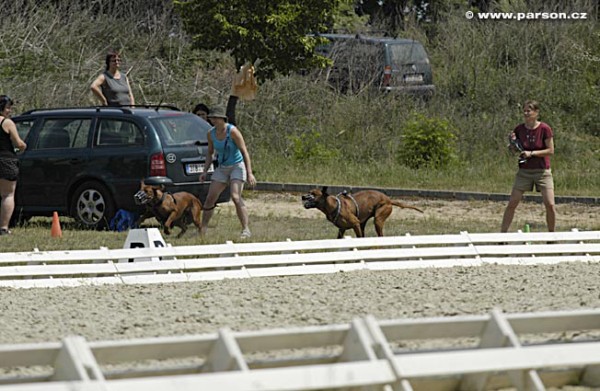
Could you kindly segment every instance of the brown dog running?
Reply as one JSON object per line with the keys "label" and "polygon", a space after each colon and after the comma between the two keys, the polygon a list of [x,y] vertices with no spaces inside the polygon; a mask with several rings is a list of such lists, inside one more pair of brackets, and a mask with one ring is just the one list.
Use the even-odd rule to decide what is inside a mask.
{"label": "brown dog running", "polygon": [[173,225],[178,226],[181,230],[177,237],[178,239],[187,231],[187,227],[192,221],[200,233],[201,221],[202,205],[198,198],[189,192],[177,192],[172,194],[165,191],[164,185],[147,185],[142,180],[140,190],[133,196],[137,205],[146,205],[146,210],[140,217],[137,222],[138,227],[145,219],[154,217],[163,225],[165,234],[169,236]]}
{"label": "brown dog running", "polygon": [[383,230],[385,222],[392,212],[394,206],[413,209],[423,213],[421,209],[391,199],[386,195],[378,191],[372,190],[364,190],[353,194],[345,193],[341,193],[336,196],[327,194],[327,186],[320,189],[313,189],[307,194],[302,196],[304,208],[308,209],[315,208],[324,213],[329,221],[339,228],[338,234],[338,238],[342,238],[347,229],[353,229],[357,237],[364,237],[365,226],[370,217],[374,217],[375,228],[378,236],[383,236]]}

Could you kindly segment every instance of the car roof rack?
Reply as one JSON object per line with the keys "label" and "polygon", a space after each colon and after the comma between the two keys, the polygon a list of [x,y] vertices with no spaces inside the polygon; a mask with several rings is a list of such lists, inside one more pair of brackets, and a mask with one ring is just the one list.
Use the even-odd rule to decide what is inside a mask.
{"label": "car roof rack", "polygon": [[178,107],[170,105],[157,104],[144,104],[142,105],[133,105],[111,106],[93,106],[71,107],[58,107],[48,108],[32,109],[25,112],[21,113],[21,115],[26,115],[42,111],[70,110],[87,109],[92,109],[98,112],[104,110],[120,110],[124,113],[129,114],[133,113],[131,109],[138,108],[154,109],[157,111],[160,109],[168,109],[176,111],[181,111]]}
{"label": "car roof rack", "polygon": [[[112,107],[133,108],[143,108],[154,109],[157,111],[160,109],[168,109],[176,111],[182,111],[177,107],[172,105],[164,104],[162,104],[162,102],[158,104],[148,104],[138,105],[116,106],[112,106]],[[107,106],[102,106],[105,107]]]}

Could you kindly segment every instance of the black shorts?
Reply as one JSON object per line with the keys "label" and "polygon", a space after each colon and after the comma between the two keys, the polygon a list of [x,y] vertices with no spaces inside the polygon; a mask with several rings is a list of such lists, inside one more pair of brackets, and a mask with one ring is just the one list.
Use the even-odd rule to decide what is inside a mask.
{"label": "black shorts", "polygon": [[4,179],[10,181],[17,181],[19,174],[19,159],[6,158],[0,157],[0,179]]}

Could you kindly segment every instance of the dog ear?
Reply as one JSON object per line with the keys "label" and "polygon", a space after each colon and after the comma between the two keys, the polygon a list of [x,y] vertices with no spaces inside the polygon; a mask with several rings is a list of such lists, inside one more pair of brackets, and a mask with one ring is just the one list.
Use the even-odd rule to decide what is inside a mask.
{"label": "dog ear", "polygon": [[321,192],[325,195],[327,195],[328,187],[329,186],[323,186],[321,190]]}

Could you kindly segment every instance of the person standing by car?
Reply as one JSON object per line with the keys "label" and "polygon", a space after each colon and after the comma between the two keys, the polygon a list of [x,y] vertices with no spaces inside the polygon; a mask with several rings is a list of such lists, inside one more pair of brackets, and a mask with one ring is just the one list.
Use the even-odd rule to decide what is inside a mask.
{"label": "person standing by car", "polygon": [[6,235],[12,233],[9,229],[9,223],[13,213],[15,205],[14,198],[19,170],[19,163],[15,151],[15,147],[22,151],[26,149],[27,145],[19,136],[15,123],[9,118],[11,113],[14,102],[8,95],[0,95],[0,195],[1,199],[0,212],[0,235]]}
{"label": "person standing by car", "polygon": [[205,235],[207,231],[209,222],[213,214],[216,201],[229,184],[232,200],[235,204],[236,212],[242,226],[241,238],[248,238],[252,235],[249,226],[248,213],[242,197],[243,185],[247,182],[251,188],[257,183],[252,171],[251,160],[242,135],[238,128],[227,122],[224,108],[218,107],[208,113],[208,118],[214,126],[207,134],[208,142],[207,156],[203,172],[199,178],[199,182],[204,182],[215,151],[217,152],[217,158],[218,166],[213,173],[207,196],[203,206],[203,213],[201,227],[201,235]]}
{"label": "person standing by car", "polygon": [[554,153],[553,131],[549,125],[539,120],[540,107],[537,101],[529,100],[524,103],[523,108],[524,122],[516,127],[510,135],[511,144],[519,144],[520,154],[519,169],[516,175],[509,202],[505,210],[502,221],[501,232],[507,232],[512,222],[515,211],[525,192],[533,190],[534,184],[537,191],[541,192],[542,198],[546,211],[546,218],[548,231],[553,232],[555,228],[555,221],[556,215],[553,178],[550,167],[550,158]]}
{"label": "person standing by car", "polygon": [[104,72],[97,77],[91,85],[91,89],[93,93],[98,99],[103,106],[126,106],[135,105],[135,101],[131,89],[129,81],[126,74],[121,72],[120,68],[122,61],[119,53],[115,51],[110,51],[106,57],[106,68]]}
{"label": "person standing by car", "polygon": [[[226,111],[226,115],[228,119],[228,123],[235,126],[236,125],[235,114],[236,106],[239,98],[232,93],[228,99],[227,107]],[[203,103],[198,103],[194,108],[192,112],[206,121],[210,123],[208,116],[210,110],[207,105]]]}

